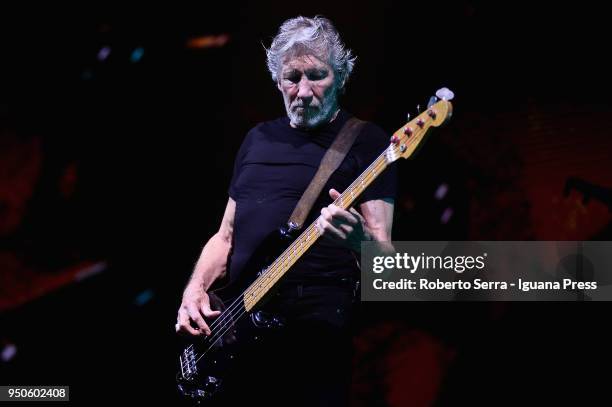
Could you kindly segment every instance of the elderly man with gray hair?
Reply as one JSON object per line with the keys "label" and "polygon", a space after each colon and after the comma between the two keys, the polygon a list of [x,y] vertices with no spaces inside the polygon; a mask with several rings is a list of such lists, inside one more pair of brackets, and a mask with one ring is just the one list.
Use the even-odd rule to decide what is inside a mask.
{"label": "elderly man with gray hair", "polygon": [[[177,319],[176,331],[191,336],[210,335],[209,323],[220,314],[211,307],[208,291],[213,283],[227,276],[238,276],[245,270],[247,262],[264,238],[287,221],[316,172],[325,153],[352,115],[340,107],[339,101],[355,64],[355,57],[345,46],[333,24],[324,17],[296,17],[283,22],[267,53],[267,65],[273,80],[282,95],[287,115],[278,119],[260,123],[248,132],[236,157],[227,206],[219,230],[205,245],[183,296]],[[360,252],[362,240],[390,241],[396,188],[396,173],[393,165],[367,189],[352,209],[345,210],[333,204],[334,200],[363,172],[388,144],[388,136],[376,125],[367,122],[360,131],[343,161],[330,177],[307,218],[308,223],[317,219],[316,227],[323,236],[294,265],[284,278],[275,298],[266,305],[286,318],[286,326],[244,362],[230,393],[236,397],[271,404],[320,406],[325,405],[347,405],[351,373],[351,340],[349,324],[353,315],[355,284],[359,277],[359,269],[355,258]]]}

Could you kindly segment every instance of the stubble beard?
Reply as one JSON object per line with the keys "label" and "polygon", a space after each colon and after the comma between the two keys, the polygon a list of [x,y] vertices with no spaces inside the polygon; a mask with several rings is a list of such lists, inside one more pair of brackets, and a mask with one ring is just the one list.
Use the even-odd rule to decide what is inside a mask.
{"label": "stubble beard", "polygon": [[289,101],[285,101],[286,112],[290,120],[291,126],[299,128],[310,129],[318,127],[329,122],[337,109],[337,95],[330,95],[326,99],[327,101],[320,106],[310,106],[299,109],[295,107],[302,106],[301,102],[297,100],[290,106]]}

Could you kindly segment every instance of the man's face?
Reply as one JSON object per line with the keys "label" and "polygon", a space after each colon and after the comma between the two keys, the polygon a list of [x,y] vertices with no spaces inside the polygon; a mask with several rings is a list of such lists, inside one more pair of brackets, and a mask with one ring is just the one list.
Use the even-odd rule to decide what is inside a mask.
{"label": "man's face", "polygon": [[329,121],[337,109],[337,87],[333,69],[329,64],[312,55],[302,55],[287,59],[283,64],[279,78],[278,89],[282,92],[287,113],[292,127],[307,128],[313,128]]}

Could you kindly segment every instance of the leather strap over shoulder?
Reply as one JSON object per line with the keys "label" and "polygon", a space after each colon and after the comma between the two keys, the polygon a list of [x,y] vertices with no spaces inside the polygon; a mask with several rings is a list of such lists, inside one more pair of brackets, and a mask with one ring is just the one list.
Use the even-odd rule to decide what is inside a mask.
{"label": "leather strap over shoulder", "polygon": [[312,208],[315,202],[331,175],[341,164],[366,122],[353,117],[346,122],[325,154],[317,171],[313,179],[305,191],[293,212],[289,220],[289,226],[294,230],[298,230],[302,228],[305,220]]}

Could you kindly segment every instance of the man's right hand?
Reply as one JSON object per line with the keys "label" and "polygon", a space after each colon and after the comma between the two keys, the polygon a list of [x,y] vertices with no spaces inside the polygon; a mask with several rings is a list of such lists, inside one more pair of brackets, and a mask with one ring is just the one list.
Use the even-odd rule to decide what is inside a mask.
{"label": "man's right hand", "polygon": [[200,284],[193,282],[186,287],[184,292],[181,305],[178,311],[176,329],[177,333],[195,336],[210,335],[211,331],[206,321],[218,317],[221,311],[215,311],[211,308],[209,295]]}

